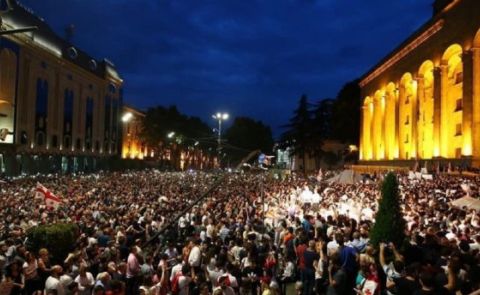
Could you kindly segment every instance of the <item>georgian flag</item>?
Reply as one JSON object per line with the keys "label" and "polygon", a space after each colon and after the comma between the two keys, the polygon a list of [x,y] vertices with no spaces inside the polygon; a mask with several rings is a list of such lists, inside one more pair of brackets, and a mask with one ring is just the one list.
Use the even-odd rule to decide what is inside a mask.
{"label": "georgian flag", "polygon": [[49,209],[55,209],[59,206],[62,201],[59,197],[56,196],[45,187],[41,184],[37,182],[37,186],[35,190],[35,198],[39,198],[39,199],[43,198],[45,200],[45,204],[48,210]]}

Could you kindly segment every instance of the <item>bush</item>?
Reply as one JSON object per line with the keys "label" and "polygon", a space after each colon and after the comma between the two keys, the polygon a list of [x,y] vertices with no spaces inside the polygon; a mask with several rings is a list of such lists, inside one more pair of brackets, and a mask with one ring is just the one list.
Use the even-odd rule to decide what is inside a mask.
{"label": "bush", "polygon": [[44,248],[48,249],[52,256],[52,263],[58,264],[63,262],[70,252],[74,250],[79,231],[77,225],[73,224],[54,224],[50,225],[43,225],[31,228],[27,232],[27,241],[26,246],[28,250],[38,254],[38,249]]}
{"label": "bush", "polygon": [[386,177],[382,185],[382,191],[381,189],[382,196],[379,202],[379,208],[375,218],[375,223],[370,233],[370,238],[371,242],[374,246],[378,246],[382,242],[393,242],[397,247],[401,246],[405,238],[405,222],[399,203],[399,190],[396,176],[392,173],[389,173]]}

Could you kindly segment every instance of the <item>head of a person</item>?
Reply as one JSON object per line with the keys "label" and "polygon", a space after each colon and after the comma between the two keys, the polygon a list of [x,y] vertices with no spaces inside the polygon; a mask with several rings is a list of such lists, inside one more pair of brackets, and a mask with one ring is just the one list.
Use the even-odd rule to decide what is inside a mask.
{"label": "head of a person", "polygon": [[61,273],[62,275],[63,270],[62,266],[58,265],[54,265],[51,269],[51,275],[55,277],[60,277]]}
{"label": "head of a person", "polygon": [[316,246],[316,244],[315,240],[311,240],[308,242],[308,246],[310,250],[315,250]]}
{"label": "head of a person", "polygon": [[92,295],[104,295],[105,293],[105,289],[104,287],[100,285],[96,285],[93,289]]}
{"label": "head of a person", "polygon": [[87,276],[86,275],[87,270],[87,266],[83,263],[81,265],[80,263],[79,271],[79,275],[83,277]]}
{"label": "head of a person", "polygon": [[427,288],[433,288],[434,286],[434,277],[430,272],[424,271],[420,274],[419,279],[419,281],[422,287]]}
{"label": "head of a person", "polygon": [[48,259],[49,252],[48,251],[46,248],[43,248],[39,250],[39,255],[43,260]]}
{"label": "head of a person", "polygon": [[337,243],[339,246],[343,246],[344,244],[344,235],[341,233],[336,233],[335,235],[335,239]]}
{"label": "head of a person", "polygon": [[181,270],[183,275],[186,276],[190,275],[190,270],[191,272],[190,266],[187,264],[183,264]]}
{"label": "head of a person", "polygon": [[404,262],[400,260],[395,260],[393,263],[394,268],[396,272],[401,274],[402,273],[403,273],[405,266]]}
{"label": "head of a person", "polygon": [[109,285],[112,293],[112,295],[124,295],[125,293],[125,286],[124,282],[117,280],[111,280]]}
{"label": "head of a person", "polygon": [[130,253],[135,254],[137,254],[138,250],[138,248],[134,245],[135,246],[131,246],[130,249]]}
{"label": "head of a person", "polygon": [[302,294],[303,292],[303,283],[299,281],[298,280],[295,284],[295,293],[298,294]]}
{"label": "head of a person", "polygon": [[105,286],[108,282],[109,282],[111,277],[110,276],[108,272],[102,272],[97,275],[97,280],[101,281]]}

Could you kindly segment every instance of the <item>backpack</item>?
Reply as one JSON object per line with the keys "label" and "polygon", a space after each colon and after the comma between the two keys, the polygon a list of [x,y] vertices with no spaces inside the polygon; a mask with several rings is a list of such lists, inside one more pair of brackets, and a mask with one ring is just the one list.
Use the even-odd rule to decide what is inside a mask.
{"label": "backpack", "polygon": [[180,271],[176,273],[171,283],[171,290],[172,294],[179,294],[180,290],[179,283],[179,278],[183,275],[181,271]]}

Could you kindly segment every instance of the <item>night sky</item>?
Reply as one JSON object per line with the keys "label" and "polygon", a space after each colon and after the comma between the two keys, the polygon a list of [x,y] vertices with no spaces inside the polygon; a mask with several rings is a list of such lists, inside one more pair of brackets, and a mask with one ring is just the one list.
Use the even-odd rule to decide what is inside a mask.
{"label": "night sky", "polygon": [[19,0],[44,19],[58,33],[64,37],[64,28],[71,23],[75,25],[74,44],[97,58],[107,57],[115,64],[124,80],[125,102],[145,110],[148,106],[176,104],[183,113],[200,117],[213,126],[211,115],[219,110],[228,112],[233,116],[250,116],[268,123],[277,135],[281,132],[280,126],[287,122],[302,93],[306,93],[312,101],[335,96],[343,84],[362,75],[431,17],[432,0],[191,0]]}

